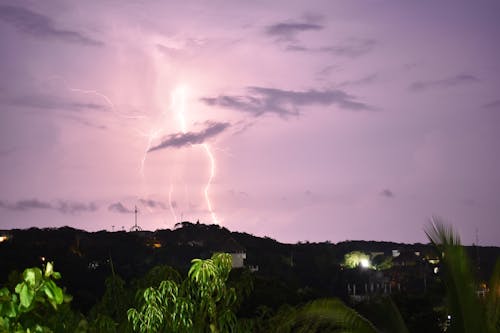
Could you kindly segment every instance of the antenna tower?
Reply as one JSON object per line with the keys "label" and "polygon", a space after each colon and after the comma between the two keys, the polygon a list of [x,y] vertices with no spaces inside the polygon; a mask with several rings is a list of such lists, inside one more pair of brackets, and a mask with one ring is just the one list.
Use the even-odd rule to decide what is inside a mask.
{"label": "antenna tower", "polygon": [[137,220],[138,210],[136,205],[134,211],[135,218],[135,222],[134,226],[130,229],[131,232],[142,231],[142,228],[137,224]]}

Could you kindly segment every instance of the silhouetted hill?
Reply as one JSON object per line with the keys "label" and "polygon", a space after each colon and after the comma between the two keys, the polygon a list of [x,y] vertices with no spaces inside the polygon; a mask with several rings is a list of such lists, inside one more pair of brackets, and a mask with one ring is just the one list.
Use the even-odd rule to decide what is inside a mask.
{"label": "silhouetted hill", "polygon": [[[62,283],[74,297],[76,306],[85,311],[98,301],[104,290],[104,280],[113,271],[129,282],[142,276],[154,266],[167,264],[185,274],[193,258],[209,258],[213,252],[246,252],[246,267],[252,267],[255,287],[249,303],[262,304],[262,298],[271,306],[287,303],[295,303],[314,298],[334,295],[343,297],[346,293],[346,284],[362,274],[343,272],[341,265],[347,252],[358,251],[390,258],[394,249],[402,254],[394,264],[404,266],[415,260],[415,251],[422,258],[433,255],[433,248],[425,244],[405,244],[390,242],[360,241],[347,241],[334,244],[329,242],[285,244],[267,237],[263,238],[240,232],[232,232],[222,226],[183,222],[171,230],[127,232],[123,231],[111,232],[104,231],[88,232],[68,227],[40,229],[36,228],[7,230],[0,231],[8,239],[0,243],[0,282],[9,283],[9,273],[16,270],[20,273],[25,267],[39,266],[48,261],[54,262],[56,270],[60,271],[63,277]],[[481,276],[489,276],[500,251],[499,247],[467,247],[472,259],[480,258]],[[395,271],[389,278],[403,280],[401,271]]]}

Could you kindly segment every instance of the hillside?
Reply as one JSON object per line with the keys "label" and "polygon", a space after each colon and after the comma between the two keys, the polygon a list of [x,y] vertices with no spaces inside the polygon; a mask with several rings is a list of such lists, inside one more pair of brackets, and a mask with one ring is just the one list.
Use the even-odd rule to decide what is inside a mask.
{"label": "hillside", "polygon": [[[335,244],[327,242],[315,243],[284,244],[270,238],[257,237],[246,233],[232,232],[220,226],[183,222],[173,229],[131,232],[120,231],[114,232],[88,232],[68,227],[50,229],[2,230],[0,234],[6,237],[0,244],[0,283],[8,283],[11,271],[22,271],[25,267],[38,266],[50,260],[63,275],[62,283],[74,297],[73,305],[85,312],[99,300],[104,291],[104,281],[113,271],[129,283],[142,276],[156,265],[168,265],[185,274],[193,258],[209,258],[213,252],[246,253],[245,266],[251,270],[254,281],[254,291],[244,306],[249,310],[260,304],[272,307],[285,303],[294,304],[318,297],[335,296],[346,298],[348,293],[347,284],[380,281],[404,288],[409,291],[417,291],[424,285],[420,282],[431,283],[433,278],[432,267],[423,259],[433,257],[432,247],[424,244],[404,244],[388,242],[360,241],[348,241]],[[383,258],[391,260],[393,267],[382,274],[378,271],[345,271],[341,265],[346,254],[353,251],[361,251],[381,262]],[[480,257],[479,276],[490,276],[495,259],[500,255],[500,247],[468,247],[472,259]],[[401,255],[393,259],[393,251],[397,251]]]}

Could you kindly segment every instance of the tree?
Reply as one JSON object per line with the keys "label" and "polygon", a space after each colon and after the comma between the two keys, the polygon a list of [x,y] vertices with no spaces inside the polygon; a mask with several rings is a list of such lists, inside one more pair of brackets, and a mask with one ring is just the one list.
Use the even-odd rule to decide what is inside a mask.
{"label": "tree", "polygon": [[447,306],[450,315],[449,332],[465,333],[482,332],[500,332],[500,260],[498,260],[490,283],[490,291],[487,298],[481,300],[475,291],[478,285],[473,276],[469,258],[461,244],[459,235],[455,233],[452,227],[444,223],[441,219],[434,217],[425,230],[426,235],[434,246],[442,264],[441,271],[441,276],[445,285]]}
{"label": "tree", "polygon": [[0,332],[52,332],[51,329],[43,324],[46,319],[47,314],[58,309],[58,306],[71,300],[70,296],[64,293],[62,289],[55,284],[54,280],[61,279],[61,275],[53,270],[53,264],[50,262],[45,266],[43,271],[37,267],[25,269],[22,275],[22,280],[15,287],[14,292],[5,287],[0,290]]}
{"label": "tree", "polygon": [[[447,225],[437,218],[433,218],[425,229],[426,234],[440,258],[442,265],[442,278],[446,291],[447,308],[450,318],[449,327],[445,327],[447,332],[456,333],[500,333],[500,260],[498,260],[490,283],[490,291],[486,299],[481,299],[476,292],[477,285],[473,276],[469,259],[464,249],[461,245],[460,239],[451,226]],[[287,315],[283,316],[275,329],[276,332],[344,332],[348,333],[409,332],[397,308],[390,299],[382,299],[378,305],[383,309],[384,316],[382,323],[376,327],[373,323],[337,299],[327,299],[323,300],[315,300],[296,310],[289,311]],[[346,264],[350,259],[360,257],[355,252],[354,256],[346,256]]]}
{"label": "tree", "polygon": [[158,287],[149,287],[144,291],[141,305],[139,309],[132,308],[128,310],[128,318],[135,330],[142,333],[163,332],[228,332],[236,327],[236,317],[234,313],[234,306],[236,302],[236,293],[234,288],[227,287],[226,282],[230,273],[232,260],[230,254],[216,253],[209,260],[193,259],[187,278],[181,283],[171,280],[163,280]]}
{"label": "tree", "polygon": [[353,251],[344,255],[344,266],[345,266],[352,269],[357,267],[360,266],[367,268],[371,267],[370,257],[369,255],[359,251]]}

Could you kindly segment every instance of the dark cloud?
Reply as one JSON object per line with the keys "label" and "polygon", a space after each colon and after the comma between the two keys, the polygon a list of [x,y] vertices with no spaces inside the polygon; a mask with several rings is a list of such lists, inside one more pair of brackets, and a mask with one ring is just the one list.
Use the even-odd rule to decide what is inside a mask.
{"label": "dark cloud", "polygon": [[114,203],[108,206],[108,210],[114,212],[125,214],[133,213],[135,211],[130,209],[129,209],[122,204],[121,202],[116,202],[118,203]]}
{"label": "dark cloud", "polygon": [[339,87],[354,86],[364,85],[373,83],[378,80],[378,75],[379,74],[375,73],[366,76],[359,79],[354,80],[350,80],[344,81],[339,84]]}
{"label": "dark cloud", "polygon": [[210,106],[217,106],[232,109],[251,114],[256,117],[261,116],[267,113],[279,115],[280,117],[297,116],[300,114],[299,107],[304,107],[314,105],[324,105],[322,106],[336,105],[344,109],[356,111],[365,110],[373,110],[370,106],[357,101],[354,97],[341,90],[325,90],[321,91],[317,90],[297,91],[293,91],[261,87],[248,87],[247,90],[249,94],[241,96],[221,95],[214,98],[202,98],[201,101]]}
{"label": "dark cloud", "polygon": [[488,109],[500,109],[500,100],[495,100],[493,101],[482,105],[483,108]]}
{"label": "dark cloud", "polygon": [[1,201],[0,203],[0,207],[11,210],[21,211],[25,211],[33,209],[53,209],[53,205],[47,202],[40,201],[37,199],[23,199],[25,200],[20,200],[14,203],[10,203]]}
{"label": "dark cloud", "polygon": [[0,150],[0,156],[6,156],[11,154],[17,151],[17,148],[8,148],[10,149]]}
{"label": "dark cloud", "polygon": [[80,117],[72,116],[63,116],[63,118],[69,119],[74,121],[84,126],[96,129],[102,130],[106,130],[107,128],[106,126],[97,124]]}
{"label": "dark cloud", "polygon": [[161,202],[152,200],[150,199],[140,199],[139,201],[145,206],[152,208],[158,208],[165,209],[167,208],[165,204]]}
{"label": "dark cloud", "polygon": [[63,214],[77,214],[83,212],[95,212],[98,208],[95,203],[83,203],[71,201],[66,201],[60,200],[55,203],[53,203],[37,200],[39,199],[23,199],[25,200],[20,200],[14,203],[10,203],[2,201],[0,201],[0,207],[10,210],[19,211],[26,211],[36,209],[44,209],[57,211]]}
{"label": "dark cloud", "polygon": [[335,65],[330,65],[323,68],[316,73],[316,75],[321,76],[327,76],[331,74],[334,71],[339,69],[339,66]]}
{"label": "dark cloud", "polygon": [[155,146],[147,151],[150,152],[161,149],[168,148],[181,148],[181,147],[193,144],[200,144],[204,142],[208,139],[218,135],[228,128],[231,125],[228,123],[208,122],[206,128],[200,132],[196,132],[178,133],[170,135],[163,139],[161,143]]}
{"label": "dark cloud", "polygon": [[437,80],[417,81],[412,83],[409,88],[413,91],[422,91],[434,88],[446,88],[450,87],[478,82],[480,80],[475,76],[467,74],[459,74],[454,76],[442,79]]}
{"label": "dark cloud", "polygon": [[56,206],[55,209],[64,214],[76,214],[84,212],[93,212],[97,210],[98,208],[96,204],[94,203],[89,203],[87,204],[78,202],[66,201],[59,201]]}
{"label": "dark cloud", "polygon": [[315,48],[308,47],[298,44],[292,44],[288,45],[285,49],[286,51],[297,52],[329,53],[340,57],[355,58],[368,53],[375,47],[376,41],[372,39],[354,38],[346,40],[338,45],[331,46],[327,46]]}
{"label": "dark cloud", "polygon": [[470,198],[466,198],[462,200],[461,199],[460,203],[465,206],[470,206],[470,207],[478,205],[476,204],[478,203],[474,200]]}
{"label": "dark cloud", "polygon": [[276,37],[278,41],[290,41],[295,40],[296,35],[301,32],[308,31],[313,31],[322,30],[324,27],[318,24],[306,22],[282,22],[267,27],[265,31],[268,36]]}
{"label": "dark cloud", "polygon": [[381,197],[382,196],[388,198],[393,198],[395,196],[393,192],[389,189],[385,189],[380,192]]}
{"label": "dark cloud", "polygon": [[90,46],[103,46],[102,42],[88,37],[79,32],[70,30],[59,29],[55,26],[53,21],[48,17],[34,12],[28,9],[18,6],[0,5],[0,20],[8,23],[15,27],[19,31],[37,38],[51,38],[66,42],[80,44]]}
{"label": "dark cloud", "polygon": [[29,95],[11,97],[7,96],[0,97],[0,102],[3,104],[17,107],[34,108],[45,109],[50,110],[54,109],[61,110],[66,110],[78,112],[86,110],[104,111],[108,109],[108,107],[101,104],[70,101],[59,98],[61,97],[44,94],[35,94]]}

